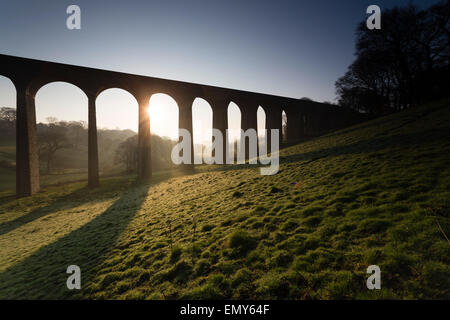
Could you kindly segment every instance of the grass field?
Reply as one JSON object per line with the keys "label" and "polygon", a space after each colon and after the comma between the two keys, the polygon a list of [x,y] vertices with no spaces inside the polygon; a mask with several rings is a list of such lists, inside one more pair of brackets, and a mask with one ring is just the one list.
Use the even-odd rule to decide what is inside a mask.
{"label": "grass field", "polygon": [[[14,139],[0,139],[0,165],[0,176],[0,198],[15,195],[15,182],[16,176],[15,167],[15,152],[16,148]],[[56,173],[41,175],[40,180],[42,187],[66,183],[79,181],[87,179],[87,171],[74,169],[72,170],[66,170],[61,173]],[[6,167],[5,164],[9,164]]]}
{"label": "grass field", "polygon": [[[450,236],[450,111],[449,100],[381,118],[317,138],[282,150],[279,174],[272,176],[260,176],[257,166],[201,167],[196,174],[181,176],[158,174],[150,185],[136,185],[133,177],[103,179],[100,189],[88,190],[82,182],[47,188],[35,196],[17,200],[9,198],[0,202],[0,298],[105,299],[208,299],[213,298],[256,299],[423,299],[450,298],[450,244],[446,238]],[[366,289],[366,268],[373,263],[381,267],[382,290]],[[68,291],[66,268],[73,263],[81,268],[82,290]]]}
{"label": "grass field", "polygon": [[15,168],[14,170],[15,162],[15,140],[5,138],[0,136],[0,197],[9,196],[14,194],[15,190]]}

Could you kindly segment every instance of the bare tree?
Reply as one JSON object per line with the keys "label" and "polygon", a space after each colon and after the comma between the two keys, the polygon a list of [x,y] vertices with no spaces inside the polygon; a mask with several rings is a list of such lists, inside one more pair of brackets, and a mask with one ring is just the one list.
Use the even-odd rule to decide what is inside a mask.
{"label": "bare tree", "polygon": [[3,107],[1,108],[0,109],[0,120],[5,121],[11,122],[15,122],[16,120],[16,109],[9,107]]}
{"label": "bare tree", "polygon": [[39,123],[38,126],[39,155],[39,157],[46,158],[47,168],[47,172],[50,173],[51,171],[51,165],[55,155],[57,151],[62,149],[71,148],[72,144],[68,143],[67,132],[67,127],[64,125],[53,120],[52,123],[46,124]]}
{"label": "bare tree", "polygon": [[10,136],[15,134],[16,114],[16,109],[8,107],[3,107],[1,108],[0,109],[0,129],[2,136],[6,136],[6,135]]}
{"label": "bare tree", "polygon": [[379,30],[368,30],[364,20],[359,24],[356,35],[356,59],[349,67],[345,75],[336,81],[336,92],[339,98],[339,104],[359,111],[379,114],[391,111],[397,111],[447,96],[450,89],[449,85],[450,51],[450,1],[446,0],[423,11],[411,4],[405,7],[395,7],[383,11],[383,28]]}

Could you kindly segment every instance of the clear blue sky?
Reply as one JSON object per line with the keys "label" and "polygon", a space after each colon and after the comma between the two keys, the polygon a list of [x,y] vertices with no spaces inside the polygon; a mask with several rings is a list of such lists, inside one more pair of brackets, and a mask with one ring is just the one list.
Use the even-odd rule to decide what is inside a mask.
{"label": "clear blue sky", "polygon": [[[408,0],[337,0],[293,1],[236,0],[129,1],[99,0],[91,1],[39,0],[0,0],[0,53],[98,68],[266,93],[299,98],[306,96],[318,101],[333,101],[335,97],[334,83],[338,77],[342,76],[354,58],[354,35],[357,23],[367,18],[366,8],[373,3],[383,8],[407,4]],[[67,30],[66,25],[66,7],[71,4],[78,4],[81,9],[82,30]],[[427,6],[438,1],[414,1],[420,6]],[[0,97],[0,105],[9,102]],[[0,96],[5,89],[0,82]],[[55,110],[56,104],[48,110]]]}

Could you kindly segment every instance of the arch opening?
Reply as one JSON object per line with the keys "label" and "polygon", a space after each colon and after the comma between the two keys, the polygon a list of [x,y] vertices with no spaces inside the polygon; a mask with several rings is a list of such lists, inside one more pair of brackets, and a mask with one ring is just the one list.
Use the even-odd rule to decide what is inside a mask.
{"label": "arch opening", "polygon": [[15,193],[16,181],[16,102],[17,94],[15,86],[9,78],[0,75],[0,197],[12,195]]}
{"label": "arch opening", "polygon": [[266,143],[266,115],[264,110],[260,105],[257,110],[257,124],[258,144],[259,150],[262,150]]}
{"label": "arch opening", "polygon": [[110,88],[103,91],[97,96],[96,101],[97,129],[98,148],[99,164],[99,172],[100,176],[111,175],[123,173],[130,174],[135,174],[137,171],[138,147],[137,143],[138,119],[138,105],[137,101],[133,95],[127,91],[119,88]]}
{"label": "arch opening", "polygon": [[236,158],[239,146],[240,135],[241,123],[242,118],[241,117],[241,112],[239,106],[233,102],[230,102],[228,106],[227,112],[228,122],[228,150],[230,151],[234,150],[234,156],[236,160]]}
{"label": "arch opening", "polygon": [[149,103],[150,133],[151,131],[151,155],[153,172],[175,168],[171,158],[171,152],[174,145],[178,142],[179,132],[179,108],[177,102],[169,95],[162,93],[156,93],[151,96]]}
{"label": "arch opening", "polygon": [[78,87],[70,83],[57,81],[45,84],[36,93],[35,97],[36,119],[36,125],[38,141],[40,182],[42,186],[57,183],[74,181],[87,178],[88,152],[87,130],[88,110],[88,99],[85,93]]}
{"label": "arch opening", "polygon": [[205,100],[201,98],[196,98],[193,103],[192,111],[193,131],[194,159],[194,163],[202,163],[203,159],[210,159],[211,155],[212,141],[212,136],[213,112],[211,107],[209,103]]}

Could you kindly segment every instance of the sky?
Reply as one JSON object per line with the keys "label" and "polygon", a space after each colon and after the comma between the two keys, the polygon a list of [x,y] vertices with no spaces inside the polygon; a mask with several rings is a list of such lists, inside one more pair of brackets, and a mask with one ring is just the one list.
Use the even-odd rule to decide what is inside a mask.
{"label": "sky", "polygon": [[[317,101],[335,101],[334,83],[345,71],[354,58],[354,37],[357,24],[367,19],[366,8],[374,3],[383,8],[407,4],[410,0],[341,0],[292,1],[238,0],[126,1],[4,0],[0,0],[0,53],[17,56],[204,84],[297,98],[308,97]],[[63,120],[87,120],[87,98],[77,87],[64,83],[52,83],[41,88],[36,95],[37,120],[42,121],[51,116]],[[123,90],[114,89],[103,93],[97,99],[98,127],[137,130],[137,103],[131,95]],[[176,130],[177,106],[171,97],[158,95],[150,103],[151,129],[156,134],[174,137]],[[206,101],[199,99],[195,102],[194,124],[205,129],[211,125],[211,111]],[[15,106],[15,91],[10,81],[0,76],[0,106]],[[77,4],[81,10],[81,30],[70,30],[66,28],[67,6]],[[235,110],[230,117],[230,126],[239,126],[239,111]],[[439,1],[412,1],[421,8]]]}

